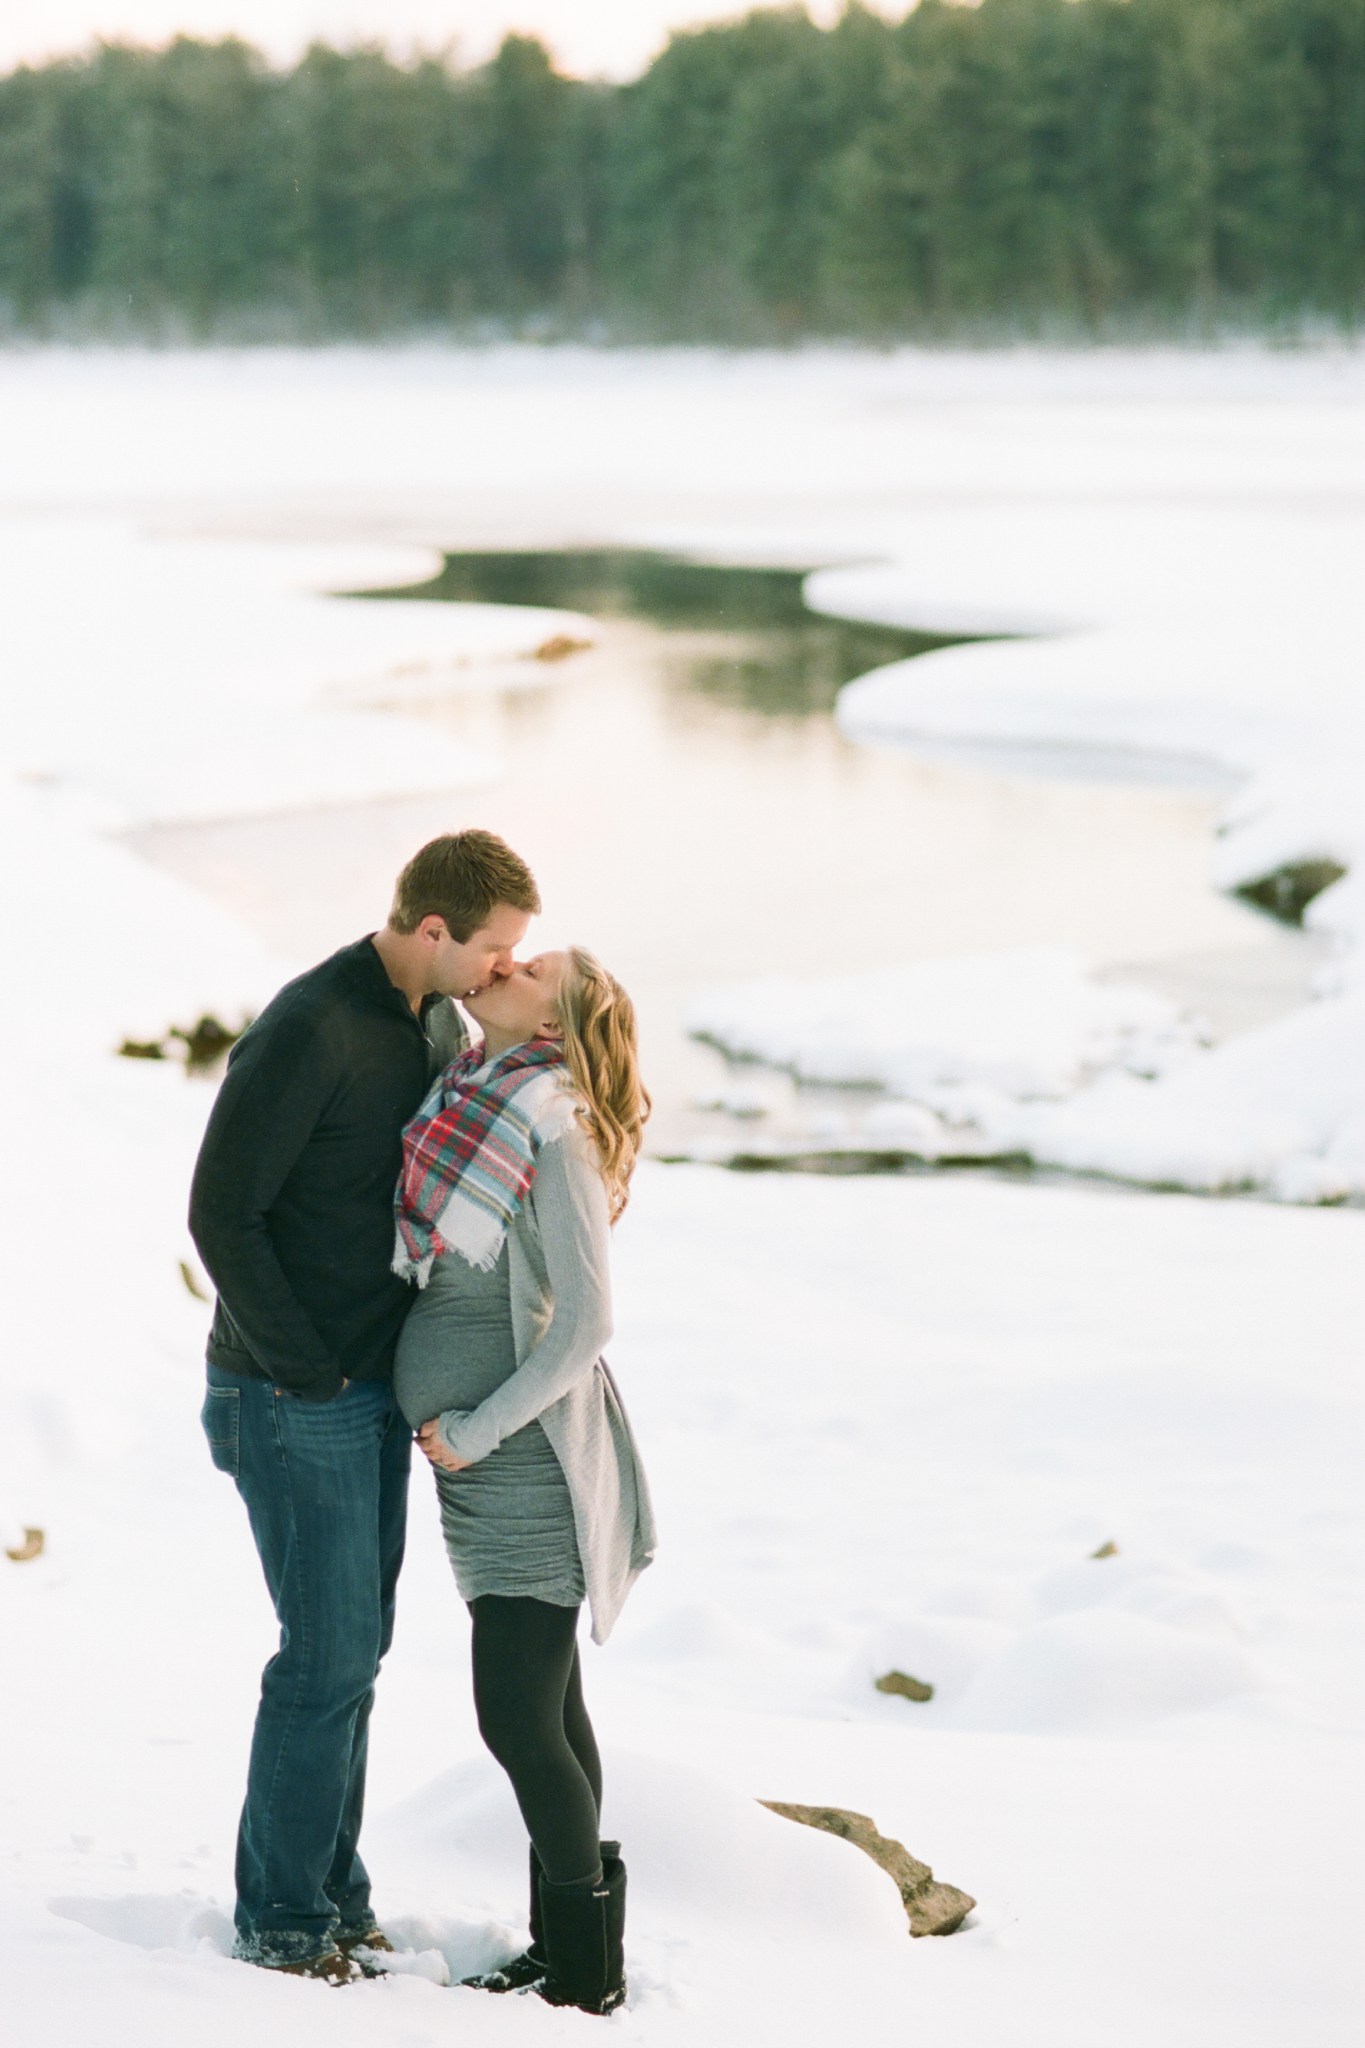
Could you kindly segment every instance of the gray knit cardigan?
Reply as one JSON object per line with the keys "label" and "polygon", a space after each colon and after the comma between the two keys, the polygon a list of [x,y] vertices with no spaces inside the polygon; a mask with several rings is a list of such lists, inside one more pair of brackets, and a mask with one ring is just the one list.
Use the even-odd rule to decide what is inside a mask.
{"label": "gray knit cardigan", "polygon": [[656,1531],[647,1482],[620,1392],[601,1354],[612,1333],[609,1269],[610,1227],[607,1195],[590,1136],[577,1126],[543,1147],[527,1199],[507,1235],[516,1370],[475,1409],[445,1411],[438,1419],[441,1437],[457,1456],[477,1463],[504,1439],[538,1418],[560,1462],[568,1482],[595,1642],[605,1642],[633,1582],[655,1554]]}

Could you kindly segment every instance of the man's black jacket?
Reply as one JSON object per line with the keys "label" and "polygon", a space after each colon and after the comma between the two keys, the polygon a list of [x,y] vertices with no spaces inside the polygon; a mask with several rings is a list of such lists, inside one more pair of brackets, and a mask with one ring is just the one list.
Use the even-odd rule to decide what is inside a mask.
{"label": "man's black jacket", "polygon": [[263,1377],[308,1400],[328,1400],[349,1380],[387,1376],[411,1290],[390,1271],[394,1235],[393,1196],[401,1160],[401,1133],[434,1076],[463,1044],[463,1026],[449,998],[425,997],[420,1023],[367,936],[283,987],[234,1047],[199,1155],[191,1193],[190,1228],[218,1296],[207,1355],[212,1363],[250,1377]]}

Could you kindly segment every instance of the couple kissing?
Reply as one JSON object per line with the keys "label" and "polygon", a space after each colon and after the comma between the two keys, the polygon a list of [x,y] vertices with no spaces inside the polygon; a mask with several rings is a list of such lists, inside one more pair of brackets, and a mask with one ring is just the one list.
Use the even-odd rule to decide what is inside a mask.
{"label": "couple kissing", "polygon": [[541,899],[529,869],[495,834],[471,829],[432,840],[402,870],[387,924],[284,986],[234,1046],[194,1170],[190,1229],[217,1292],[202,1418],[214,1464],[237,1483],[280,1627],[280,1647],[263,1672],[236,1852],[235,1955],[250,1963],[339,1985],[381,1972],[392,1946],[378,1923],[359,1846],[374,1679],[392,1636],[413,1442],[432,1465],[443,1539],[472,1623],[473,1692],[481,1736],[510,1779],[530,1841],[530,1946],[474,1985],[608,2014],[624,2001],[625,1870],[618,1843],[601,1841],[602,1769],[582,1686],[576,1626],[586,1601],[594,1641],[603,1642],[656,1541],[647,1484],[619,1391],[601,1354],[610,1334],[609,1231],[625,1207],[650,1103],[639,1076],[634,1010],[623,988],[582,948],[515,957]]}

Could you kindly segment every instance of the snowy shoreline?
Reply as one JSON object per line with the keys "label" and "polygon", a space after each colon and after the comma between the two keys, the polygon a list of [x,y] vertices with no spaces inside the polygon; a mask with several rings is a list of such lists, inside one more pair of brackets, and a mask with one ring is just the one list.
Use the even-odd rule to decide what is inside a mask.
{"label": "snowy shoreline", "polygon": [[[862,744],[949,746],[1046,768],[1058,753],[1120,767],[1126,750],[1150,764],[1207,761],[1238,781],[1218,829],[1213,871],[1224,890],[1246,890],[1297,868],[1339,874],[1309,901],[1302,921],[1337,947],[1308,1009],[1197,1055],[1152,1068],[1106,1062],[1067,1089],[1037,1075],[1002,1080],[989,1061],[972,1060],[966,1008],[954,1047],[917,1008],[913,981],[894,994],[869,977],[845,986],[717,991],[693,1005],[693,1029],[732,1054],[784,1066],[809,1079],[877,1084],[911,1109],[900,1118],[904,1149],[918,1159],[977,1153],[1163,1188],[1258,1192],[1286,1202],[1334,1202],[1365,1197],[1365,601],[1351,563],[1362,558],[1365,517],[1340,537],[1263,513],[1244,521],[1234,561],[1191,545],[1180,520],[1128,511],[1089,547],[1075,515],[1044,512],[1015,532],[999,601],[974,602],[980,579],[967,534],[979,544],[992,519],[927,519],[899,562],[819,571],[806,579],[807,603],[830,615],[935,632],[988,632],[1019,635],[946,649],[882,668],[844,688],[836,712],[843,731]],[[1154,632],[1132,588],[1135,561],[1180,629]],[[986,999],[1028,1013],[1028,986],[1011,988],[1005,960]],[[785,1025],[816,1014],[796,1052],[781,1049]],[[880,1054],[869,1061],[865,1040],[880,1003]],[[1127,576],[1108,560],[1118,528]],[[847,1133],[831,1129],[824,1149],[847,1151]],[[941,963],[970,987],[969,962]],[[880,1139],[891,1140],[897,1123],[889,1104]],[[1054,1001],[1056,1027],[1066,1032],[1067,1004]]]}

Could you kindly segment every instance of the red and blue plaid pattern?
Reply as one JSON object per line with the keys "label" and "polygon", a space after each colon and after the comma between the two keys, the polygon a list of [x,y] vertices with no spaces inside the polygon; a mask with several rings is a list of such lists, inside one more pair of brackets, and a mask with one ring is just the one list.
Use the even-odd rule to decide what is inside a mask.
{"label": "red and blue plaid pattern", "polygon": [[[417,1114],[404,1128],[402,1168],[395,1199],[397,1234],[394,1270],[424,1282],[434,1257],[446,1249],[459,1249],[477,1265],[494,1263],[507,1228],[521,1208],[534,1176],[541,1137],[537,1130],[534,1105],[544,1102],[544,1091],[532,1086],[538,1070],[564,1065],[561,1046],[543,1038],[517,1046],[499,1058],[477,1082],[473,1078],[486,1063],[481,1046],[465,1050],[445,1068]],[[450,1205],[456,1199],[465,1227],[453,1230]],[[529,1091],[530,1102],[517,1102],[521,1091]],[[437,1226],[447,1218],[445,1235]]]}

